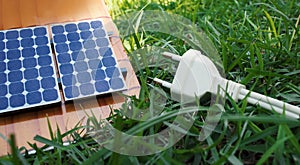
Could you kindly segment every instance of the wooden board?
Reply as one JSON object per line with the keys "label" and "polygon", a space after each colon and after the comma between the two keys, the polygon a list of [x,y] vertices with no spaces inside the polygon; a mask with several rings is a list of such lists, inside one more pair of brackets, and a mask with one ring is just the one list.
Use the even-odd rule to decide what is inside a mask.
{"label": "wooden board", "polygon": [[[113,32],[110,40],[118,61],[121,68],[126,68],[127,72],[125,79],[128,90],[122,93],[129,95],[134,95],[138,96],[140,88],[139,83],[128,58],[119,37],[117,28],[112,21],[106,6],[103,0],[0,0],[0,28],[1,30],[42,25],[50,25],[50,24],[84,20],[89,19],[101,18],[108,32]],[[47,118],[50,120],[52,128],[56,128],[57,124],[62,132],[66,131],[74,127],[78,122],[84,125],[87,118],[86,114],[92,113],[105,119],[111,113],[110,109],[120,108],[125,99],[117,94],[113,94],[94,98],[90,98],[73,102],[61,103],[49,106],[27,109],[9,113],[0,114],[0,133],[8,138],[10,134],[15,134],[16,138],[16,142],[19,147],[23,146],[28,147],[27,142],[34,143],[33,139],[35,135],[40,135],[49,139],[49,132],[47,122]],[[11,151],[6,141],[0,138],[0,156],[5,155]]]}

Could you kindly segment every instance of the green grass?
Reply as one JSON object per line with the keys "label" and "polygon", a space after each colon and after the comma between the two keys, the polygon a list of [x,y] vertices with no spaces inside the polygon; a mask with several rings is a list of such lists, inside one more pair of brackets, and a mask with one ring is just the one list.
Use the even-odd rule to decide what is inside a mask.
{"label": "green grass", "polygon": [[[217,50],[218,54],[213,56],[223,67],[226,78],[246,85],[248,89],[300,106],[300,32],[299,23],[300,3],[294,0],[288,1],[278,0],[250,1],[211,1],[207,0],[171,1],[156,0],[149,2],[145,0],[138,1],[120,0],[107,1],[113,19],[117,20],[121,16],[134,11],[139,12],[143,10],[158,10],[180,15],[186,17],[196,26],[191,29],[193,36],[200,37],[198,29],[202,29],[208,36]],[[77,131],[84,129],[96,130],[103,121],[99,121],[96,117],[91,117],[87,125],[82,127],[78,126],[66,133],[55,132],[49,127],[51,139],[36,136],[35,140],[46,145],[40,149],[34,144],[30,144],[37,152],[33,155],[28,155],[26,148],[15,148],[13,136],[8,140],[12,147],[13,154],[0,158],[0,164],[123,164],[255,164],[300,164],[300,122],[288,120],[281,116],[257,106],[250,105],[245,101],[236,103],[229,97],[224,106],[225,110],[216,128],[210,136],[202,143],[196,139],[204,124],[203,119],[208,112],[204,108],[200,108],[195,121],[187,134],[175,145],[160,153],[138,157],[121,155],[103,148],[91,137]],[[158,102],[161,98],[156,95],[150,97],[151,89],[159,86],[151,81],[155,77],[159,77],[165,80],[171,81],[175,64],[159,55],[163,49],[176,53],[181,54],[191,48],[205,49],[207,53],[212,53],[210,49],[204,47],[194,40],[186,40],[159,32],[147,31],[141,24],[134,27],[141,30],[128,36],[122,36],[122,40],[142,87],[140,98],[130,97],[130,105],[126,104],[109,118],[113,126],[119,130],[136,135],[150,135],[159,132],[174,120],[174,115],[179,108],[179,104],[171,100],[168,89],[164,89],[166,93],[164,97],[166,103],[162,113],[158,113],[154,119],[141,122],[133,119],[142,112],[148,114],[153,102]],[[64,146],[62,140],[65,136],[76,141],[68,146]],[[133,107],[132,119],[124,116],[130,113],[129,107]],[[116,22],[121,32],[125,29],[120,23]],[[51,145],[55,149],[48,151],[43,150]]]}

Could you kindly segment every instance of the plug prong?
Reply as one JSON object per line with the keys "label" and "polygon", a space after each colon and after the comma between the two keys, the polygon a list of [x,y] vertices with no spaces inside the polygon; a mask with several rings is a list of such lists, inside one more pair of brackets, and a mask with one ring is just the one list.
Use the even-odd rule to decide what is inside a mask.
{"label": "plug prong", "polygon": [[157,78],[154,78],[154,81],[158,83],[167,88],[171,88],[172,84],[170,83]]}
{"label": "plug prong", "polygon": [[181,60],[181,56],[179,55],[168,52],[165,52],[161,54],[164,56],[164,57],[172,59],[172,60],[180,62]]}

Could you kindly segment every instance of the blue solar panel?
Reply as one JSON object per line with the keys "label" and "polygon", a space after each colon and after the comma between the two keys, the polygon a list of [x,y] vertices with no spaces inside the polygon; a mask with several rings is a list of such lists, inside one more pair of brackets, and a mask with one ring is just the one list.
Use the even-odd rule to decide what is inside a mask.
{"label": "blue solar panel", "polygon": [[58,85],[54,68],[54,64],[48,34],[47,27],[39,26],[39,27],[8,30],[4,31],[0,31],[0,113],[21,109],[27,108],[59,102],[61,99],[59,93]]}
{"label": "blue solar panel", "polygon": [[64,95],[66,100],[70,100],[80,98],[91,96],[119,91],[126,89],[125,83],[117,63],[115,55],[111,47],[107,33],[104,28],[101,20],[93,20],[89,21],[84,21],[53,25],[51,27],[53,38],[54,47],[56,52],[58,64]]}

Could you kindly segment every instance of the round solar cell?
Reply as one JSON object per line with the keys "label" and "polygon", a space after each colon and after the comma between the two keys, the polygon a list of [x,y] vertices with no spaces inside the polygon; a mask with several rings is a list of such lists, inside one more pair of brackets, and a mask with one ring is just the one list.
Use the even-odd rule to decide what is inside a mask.
{"label": "round solar cell", "polygon": [[9,103],[10,101],[10,106],[13,107],[20,107],[25,105],[25,96],[21,94],[17,95],[13,95],[12,97],[10,97],[9,101],[10,99]]}
{"label": "round solar cell", "polygon": [[0,51],[0,61],[2,61],[6,59],[6,56],[4,52]]}
{"label": "round solar cell", "polygon": [[0,32],[0,40],[4,40],[5,36],[4,38],[4,33],[2,32]]}
{"label": "round solar cell", "polygon": [[71,86],[76,84],[77,82],[75,76],[71,74],[67,75],[65,75],[62,77],[62,81],[63,85],[67,86]]}
{"label": "round solar cell", "polygon": [[2,41],[0,41],[0,50],[6,49],[5,48],[5,43]]}
{"label": "round solar cell", "polygon": [[104,57],[112,56],[113,52],[112,52],[111,48],[107,47],[102,47],[104,48],[100,48],[99,51],[100,55]]}
{"label": "round solar cell", "polygon": [[32,68],[30,69],[26,69],[24,72],[24,77],[26,80],[35,79],[39,76],[38,70],[36,68]]}
{"label": "round solar cell", "polygon": [[105,92],[109,90],[109,88],[110,90],[109,85],[107,81],[98,81],[95,83],[96,91],[99,92]]}
{"label": "round solar cell", "polygon": [[102,67],[102,63],[101,60],[97,59],[93,59],[95,60],[89,60],[88,64],[90,69],[95,70]]}
{"label": "round solar cell", "polygon": [[0,71],[0,84],[5,84],[3,83],[7,82],[7,75],[5,73],[1,73]]}
{"label": "round solar cell", "polygon": [[50,66],[46,67],[41,67],[39,71],[40,72],[40,76],[43,77],[52,77],[54,73],[53,70],[54,69]]}
{"label": "round solar cell", "polygon": [[24,89],[24,87],[23,83],[19,82],[15,83],[11,83],[9,86],[9,93],[12,95],[19,94],[23,93]]}
{"label": "round solar cell", "polygon": [[19,35],[18,31],[7,31],[5,35],[6,35],[6,38],[7,40],[16,39],[20,36]]}
{"label": "round solar cell", "polygon": [[8,70],[12,71],[21,69],[22,65],[20,60],[11,60],[13,61],[9,61],[8,64],[7,62]]}
{"label": "round solar cell", "polygon": [[57,34],[62,34],[64,31],[64,27],[61,25],[56,25],[58,26],[53,26],[52,29],[52,33]]}
{"label": "round solar cell", "polygon": [[0,97],[2,97],[6,96],[8,92],[7,87],[6,85],[0,85]]}
{"label": "round solar cell", "polygon": [[97,46],[96,45],[94,40],[88,40],[84,41],[83,45],[85,49],[93,49]]}
{"label": "round solar cell", "polygon": [[61,53],[63,54],[59,54],[57,57],[59,63],[69,63],[71,60],[71,58],[69,54],[67,53]]}
{"label": "round solar cell", "polygon": [[105,31],[102,29],[97,29],[93,32],[94,34],[94,36],[98,38],[103,37],[107,36],[106,35]]}
{"label": "round solar cell", "polygon": [[4,110],[8,108],[8,98],[4,97],[0,97],[0,110]]}
{"label": "round solar cell", "polygon": [[23,38],[29,38],[33,36],[33,31],[30,29],[22,29],[20,32],[20,36]]}
{"label": "round solar cell", "polygon": [[74,98],[79,96],[80,95],[78,87],[74,86],[70,86],[72,87],[67,87],[64,89],[64,93],[67,98]]}
{"label": "round solar cell", "polygon": [[24,38],[26,39],[22,39],[21,42],[21,46],[25,48],[26,47],[32,47],[34,44],[34,40],[31,38]]}
{"label": "round solar cell", "polygon": [[78,28],[83,31],[84,30],[89,30],[90,28],[90,27],[89,23],[85,22],[80,23],[78,24]]}
{"label": "round solar cell", "polygon": [[35,28],[34,31],[34,35],[37,36],[43,36],[47,34],[47,31],[45,27],[38,27],[40,28]]}
{"label": "round solar cell", "polygon": [[60,66],[60,70],[61,74],[72,74],[74,70],[73,71],[73,66],[70,64],[63,64]]}
{"label": "round solar cell", "polygon": [[105,72],[106,72],[107,77],[111,78],[114,77],[119,77],[120,75],[120,74],[119,70],[115,67],[108,67],[110,68],[106,68]]}
{"label": "round solar cell", "polygon": [[9,40],[8,42],[7,40],[6,47],[8,49],[16,49],[20,47],[20,43],[19,40]]}
{"label": "round solar cell", "polygon": [[79,61],[74,64],[75,71],[79,72],[86,71],[88,70],[88,66],[86,62],[82,61]]}
{"label": "round solar cell", "polygon": [[91,77],[89,73],[83,72],[84,73],[79,73],[77,76],[78,82],[81,83],[89,83],[91,81]]}
{"label": "round solar cell", "polygon": [[66,44],[58,44],[55,46],[57,53],[65,53],[69,51],[68,45]]}
{"label": "round solar cell", "polygon": [[111,88],[115,90],[118,89],[122,89],[124,86],[124,84],[121,78],[114,78],[109,81]]}
{"label": "round solar cell", "polygon": [[65,43],[67,40],[66,36],[62,34],[58,34],[54,36],[54,42],[57,43]]}
{"label": "round solar cell", "polygon": [[23,67],[27,69],[30,68],[36,67],[37,65],[37,60],[34,58],[27,58],[23,60]]}
{"label": "round solar cell", "polygon": [[86,57],[89,59],[95,59],[99,57],[98,51],[95,49],[90,49],[86,50],[85,54],[86,52]]}
{"label": "round solar cell", "polygon": [[112,57],[105,57],[105,59],[104,57],[102,61],[104,66],[107,67],[115,66],[116,64],[116,62],[114,58]]}
{"label": "round solar cell", "polygon": [[52,64],[52,60],[50,56],[42,56],[38,58],[38,64],[41,66],[47,66]]}
{"label": "round solar cell", "polygon": [[50,89],[55,87],[56,85],[55,79],[52,77],[47,77],[49,78],[45,78],[41,80],[41,82],[42,88],[46,89]]}
{"label": "round solar cell", "polygon": [[7,55],[7,59],[12,60],[14,60],[15,58],[15,60],[20,58],[21,56],[21,52],[18,50],[8,50]]}
{"label": "round solar cell", "polygon": [[34,48],[24,48],[22,51],[22,56],[25,57],[33,57],[36,53]]}
{"label": "round solar cell", "polygon": [[37,80],[29,80],[25,82],[25,87],[26,91],[30,92],[34,91],[38,91],[40,88],[40,82]]}
{"label": "round solar cell", "polygon": [[73,33],[71,33],[67,34],[67,37],[68,41],[74,42],[72,41],[78,41],[80,38],[79,34],[75,32]]}
{"label": "round solar cell", "polygon": [[103,80],[106,78],[105,72],[103,70],[99,69],[92,72],[93,79],[96,81]]}
{"label": "round solar cell", "polygon": [[58,95],[57,90],[53,89],[48,89],[50,90],[45,90],[43,93],[43,99],[46,101],[53,101],[57,99],[58,97]]}
{"label": "round solar cell", "polygon": [[42,102],[42,96],[40,92],[31,92],[33,93],[29,93],[26,95],[27,103],[32,105],[33,104],[37,104],[41,102]]}
{"label": "round solar cell", "polygon": [[85,59],[85,56],[83,52],[81,51],[74,51],[73,53],[72,51],[71,57],[72,55],[72,60],[75,61],[80,61]]}
{"label": "round solar cell", "polygon": [[44,55],[48,55],[50,52],[50,50],[48,46],[40,46],[36,48],[37,55],[41,55],[40,56]]}
{"label": "round solar cell", "polygon": [[85,40],[93,37],[92,32],[88,31],[82,31],[84,32],[80,32],[81,39]]}
{"label": "round solar cell", "polygon": [[76,24],[70,23],[72,24],[69,24],[65,25],[65,28],[67,32],[74,32],[78,30]]}
{"label": "round solar cell", "polygon": [[91,23],[91,27],[95,29],[102,28],[103,26],[101,21],[92,21]]}
{"label": "round solar cell", "polygon": [[80,87],[80,93],[85,96],[89,95],[94,94],[95,91],[94,88],[93,84],[89,83],[85,84],[80,85],[79,89]]}
{"label": "round solar cell", "polygon": [[109,41],[105,38],[99,38],[96,40],[97,46],[102,47],[107,47],[109,45]]}
{"label": "round solar cell", "polygon": [[39,45],[37,46],[42,45],[47,45],[49,42],[47,37],[46,36],[43,36],[35,38],[35,41],[36,45]]}
{"label": "round solar cell", "polygon": [[20,71],[13,71],[8,73],[8,78],[9,82],[18,82],[22,80],[23,78],[22,72]]}
{"label": "round solar cell", "polygon": [[69,46],[70,46],[70,50],[73,51],[80,51],[82,48],[82,44],[79,42],[71,42]]}
{"label": "round solar cell", "polygon": [[6,63],[0,61],[0,72],[4,72],[6,69]]}

